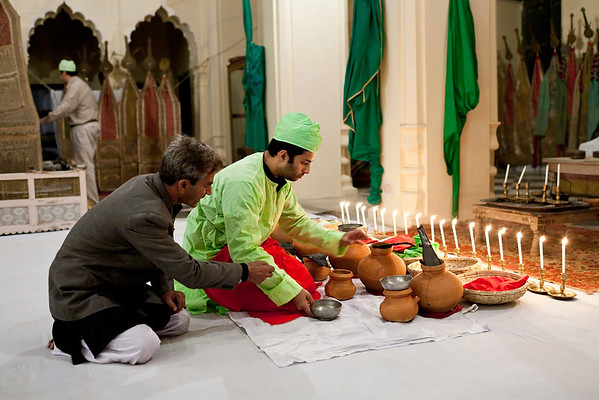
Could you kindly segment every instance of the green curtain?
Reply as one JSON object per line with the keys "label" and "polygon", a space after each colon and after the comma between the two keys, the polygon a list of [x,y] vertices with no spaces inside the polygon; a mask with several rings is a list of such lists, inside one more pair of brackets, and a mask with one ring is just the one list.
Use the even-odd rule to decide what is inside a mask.
{"label": "green curtain", "polygon": [[350,128],[349,141],[349,153],[352,159],[365,161],[370,164],[370,193],[367,201],[373,205],[381,203],[381,185],[383,170],[380,160],[381,148],[379,133],[379,129],[382,123],[382,115],[380,105],[380,70],[383,54],[384,44],[383,21],[384,14],[382,0],[354,0],[352,33],[348,60],[346,68],[344,91],[344,105],[343,109],[344,121]]}
{"label": "green curtain", "polygon": [[452,216],[457,218],[459,207],[460,163],[460,137],[468,112],[477,106],[479,99],[478,75],[473,16],[470,7],[469,0],[450,0],[449,5],[446,83],[445,100],[444,141],[444,156],[448,174],[453,177],[452,204]]}
{"label": "green curtain", "polygon": [[246,146],[252,148],[256,151],[263,151],[267,148],[268,132],[264,110],[265,96],[265,47],[253,44],[253,27],[251,7],[249,0],[243,0],[243,16],[246,39],[246,56],[242,81],[245,92],[243,103],[246,110]]}

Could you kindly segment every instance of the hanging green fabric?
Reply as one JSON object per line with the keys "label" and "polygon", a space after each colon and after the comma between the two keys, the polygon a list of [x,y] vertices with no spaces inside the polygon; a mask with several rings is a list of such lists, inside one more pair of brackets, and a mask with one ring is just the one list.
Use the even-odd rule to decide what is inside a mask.
{"label": "hanging green fabric", "polygon": [[382,115],[380,105],[380,71],[384,48],[383,17],[384,19],[383,5],[381,0],[356,0],[354,3],[352,33],[348,60],[346,68],[344,91],[344,105],[343,109],[344,123],[350,127],[349,142],[349,153],[352,159],[365,161],[370,164],[370,191],[367,201],[374,205],[381,203],[381,187],[383,168],[380,161],[381,149],[379,130],[382,123]]}
{"label": "hanging green fabric", "polygon": [[251,7],[249,0],[243,0],[243,16],[246,39],[246,52],[244,70],[242,81],[245,92],[243,103],[246,110],[246,146],[255,150],[253,151],[265,151],[268,139],[268,132],[264,110],[265,96],[265,47],[253,44],[253,27]]}
{"label": "hanging green fabric", "polygon": [[459,207],[460,163],[460,137],[468,112],[476,107],[479,101],[478,73],[473,16],[470,7],[469,0],[449,0],[447,61],[445,103],[444,138],[444,155],[448,174],[453,177],[452,204],[452,216],[457,218]]}

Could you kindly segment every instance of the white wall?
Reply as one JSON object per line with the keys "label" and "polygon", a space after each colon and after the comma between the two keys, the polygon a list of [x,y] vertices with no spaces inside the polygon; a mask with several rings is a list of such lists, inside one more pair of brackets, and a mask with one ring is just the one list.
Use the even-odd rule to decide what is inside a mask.
{"label": "white wall", "polygon": [[299,199],[320,197],[339,196],[341,191],[340,172],[340,133],[342,126],[342,102],[344,71],[347,55],[347,35],[343,35],[347,22],[346,0],[304,0],[300,1],[284,0],[272,0],[273,20],[272,42],[274,46],[272,52],[266,54],[268,65],[275,68],[276,72],[274,77],[270,75],[267,95],[275,98],[275,104],[267,100],[270,134],[274,134],[274,123],[283,115],[289,112],[301,112],[320,123],[323,142],[313,162],[310,174],[294,184],[295,191]]}
{"label": "white wall", "polygon": [[[384,122],[380,132],[383,145],[383,208],[413,215],[420,212],[425,219],[434,214],[440,218],[451,219],[452,178],[447,174],[443,153],[443,137],[447,35],[448,0],[405,0],[401,2],[386,1],[386,36],[387,44],[384,62],[382,100]],[[461,219],[472,218],[472,205],[489,196],[491,180],[494,175],[492,152],[496,143],[495,131],[497,116],[495,1],[483,0],[470,0],[474,19],[479,73],[480,102],[478,106],[470,112],[461,137],[461,178],[459,215]]]}

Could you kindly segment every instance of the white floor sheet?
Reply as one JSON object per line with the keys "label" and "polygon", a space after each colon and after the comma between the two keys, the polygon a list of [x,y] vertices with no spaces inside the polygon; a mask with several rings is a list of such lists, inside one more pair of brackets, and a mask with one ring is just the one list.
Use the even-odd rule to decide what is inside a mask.
{"label": "white floor sheet", "polygon": [[[188,334],[163,341],[161,347],[149,363],[137,366],[84,364],[74,367],[67,358],[52,356],[46,345],[50,337],[52,320],[48,311],[47,288],[47,269],[68,231],[0,236],[0,322],[0,399],[164,399],[168,398],[207,399],[451,399],[592,399],[598,397],[599,345],[599,296],[579,293],[575,301],[560,301],[544,296],[528,293],[515,303],[498,306],[480,306],[478,311],[470,316],[489,328],[489,332],[440,341],[366,351],[320,361],[294,364],[283,368],[276,366],[229,317],[215,315],[193,316]],[[185,220],[177,220],[175,235],[180,242]]]}
{"label": "white floor sheet", "polygon": [[[322,321],[314,318],[302,317],[284,324],[272,325],[251,317],[245,312],[230,312],[230,318],[243,328],[253,342],[268,355],[277,366],[284,367],[297,363],[318,361],[351,354],[362,351],[380,349],[456,338],[472,334],[488,332],[488,328],[473,318],[473,313],[468,311],[477,307],[470,307],[443,319],[434,319],[418,316],[409,323],[391,323],[384,320],[380,314],[379,307],[385,297],[369,294],[361,282],[355,278],[354,282],[357,287],[356,295],[351,299],[342,302],[342,308],[339,317],[331,321]],[[324,289],[322,285],[318,289],[324,299]]]}

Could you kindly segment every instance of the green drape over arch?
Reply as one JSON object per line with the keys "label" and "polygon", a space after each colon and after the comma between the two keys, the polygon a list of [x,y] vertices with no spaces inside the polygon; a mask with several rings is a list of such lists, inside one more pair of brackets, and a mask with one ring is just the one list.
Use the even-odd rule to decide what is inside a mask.
{"label": "green drape over arch", "polygon": [[265,96],[265,47],[253,43],[253,26],[250,0],[243,0],[243,16],[246,39],[246,56],[242,81],[245,92],[243,103],[246,110],[246,146],[252,148],[256,151],[265,151],[268,139],[268,132],[264,110]]}
{"label": "green drape over arch", "polygon": [[346,69],[344,89],[344,106],[343,110],[344,122],[350,127],[349,144],[349,152],[352,159],[369,162],[371,175],[370,192],[368,199],[369,204],[381,204],[381,184],[383,172],[383,168],[380,161],[381,149],[379,130],[382,123],[382,115],[380,105],[380,69],[383,56],[384,44],[383,19],[383,5],[381,0],[355,0],[354,4],[352,33],[348,60]]}
{"label": "green drape over arch", "polygon": [[470,7],[469,0],[450,0],[449,7],[448,28],[447,60],[445,102],[444,137],[444,156],[448,174],[452,177],[452,216],[457,217],[459,206],[460,165],[460,138],[466,119],[467,113],[478,105],[479,99],[478,73],[473,16]]}

